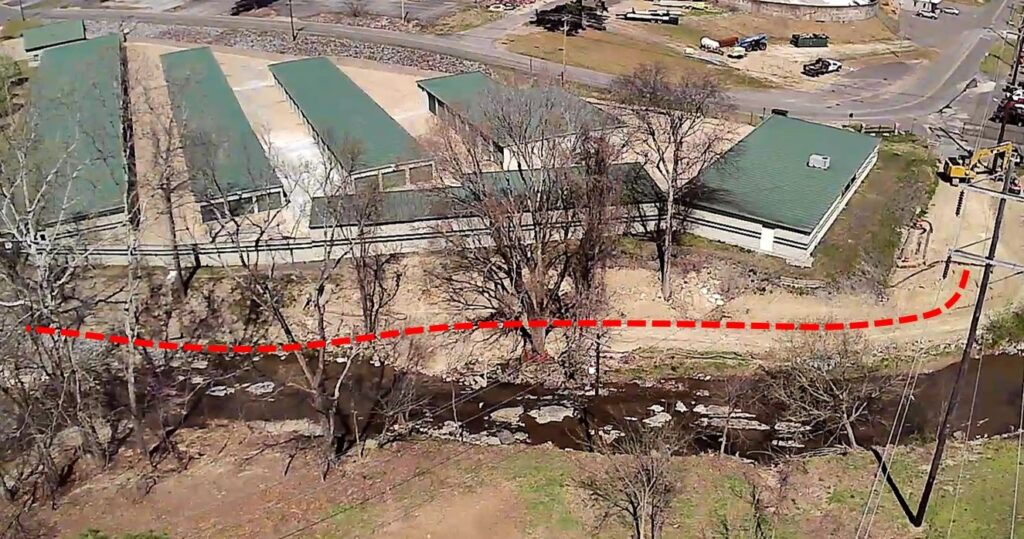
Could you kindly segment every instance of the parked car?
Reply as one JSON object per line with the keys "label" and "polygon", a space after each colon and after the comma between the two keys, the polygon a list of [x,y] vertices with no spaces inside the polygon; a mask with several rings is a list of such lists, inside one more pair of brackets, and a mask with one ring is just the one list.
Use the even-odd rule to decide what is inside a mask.
{"label": "parked car", "polygon": [[940,12],[944,14],[955,15],[960,15],[960,10],[955,7],[947,6],[939,9]]}
{"label": "parked car", "polygon": [[498,3],[494,4],[493,4],[488,7],[488,11],[495,12],[502,12],[506,11],[506,6],[502,4]]}
{"label": "parked car", "polygon": [[939,18],[938,14],[934,11],[922,11],[924,10],[916,12],[915,16],[928,19],[935,20]]}

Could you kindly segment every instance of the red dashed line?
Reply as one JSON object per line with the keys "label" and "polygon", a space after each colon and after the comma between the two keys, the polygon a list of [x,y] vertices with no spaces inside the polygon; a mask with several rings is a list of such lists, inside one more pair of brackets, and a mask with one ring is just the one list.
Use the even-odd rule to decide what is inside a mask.
{"label": "red dashed line", "polygon": [[[255,348],[256,353],[294,352],[306,349],[318,350],[329,346],[338,347],[384,339],[389,339],[427,333],[442,333],[452,331],[472,331],[476,329],[500,329],[543,328],[550,326],[557,328],[568,328],[573,326],[593,328],[598,327],[660,328],[703,329],[761,330],[790,331],[822,331],[859,330],[909,324],[934,318],[953,308],[962,298],[961,292],[955,291],[941,306],[919,313],[912,313],[893,318],[884,318],[871,321],[835,322],[820,323],[812,322],[748,322],[733,320],[681,320],[610,319],[600,320],[590,319],[576,320],[558,319],[554,320],[532,319],[524,323],[520,320],[469,322],[408,327],[401,330],[391,329],[376,334],[372,333],[299,343],[251,345],[241,344],[218,344],[178,343],[167,341],[159,341],[88,331],[83,332],[72,328],[57,328],[45,325],[25,326],[26,332],[65,338],[81,338],[94,341],[107,341],[117,345],[149,348],[156,347],[162,350],[183,350],[187,352],[231,353],[242,354],[252,353]],[[970,272],[964,269],[959,279],[958,288],[963,291],[968,284]]]}

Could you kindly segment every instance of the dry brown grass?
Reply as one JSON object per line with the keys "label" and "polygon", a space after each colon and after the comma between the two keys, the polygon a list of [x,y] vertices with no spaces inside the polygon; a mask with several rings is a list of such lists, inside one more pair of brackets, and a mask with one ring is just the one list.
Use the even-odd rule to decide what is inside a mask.
{"label": "dry brown grass", "polygon": [[448,15],[440,19],[428,28],[432,33],[439,34],[453,34],[461,32],[492,22],[501,18],[504,14],[489,11],[479,6],[468,6],[467,8]]}
{"label": "dry brown grass", "polygon": [[830,35],[830,42],[835,44],[867,43],[899,39],[877,17],[861,21],[846,23],[837,23],[797,20],[775,17],[767,17],[748,14],[730,14],[721,16],[684,18],[679,26],[650,25],[653,31],[678,38],[685,42],[696,44],[701,35],[720,36],[740,36],[761,33],[766,33],[774,44],[789,46],[788,41],[793,33],[824,33]]}
{"label": "dry brown grass", "polygon": [[[628,74],[644,63],[661,63],[674,72],[684,72],[705,71],[715,73],[725,84],[733,86],[765,87],[765,82],[730,69],[721,68],[688,58],[666,46],[642,41],[610,32],[587,31],[577,36],[565,39],[566,46],[565,63],[569,65],[616,75]],[[510,51],[554,62],[562,62],[563,35],[559,33],[538,32],[512,37],[506,44]]]}

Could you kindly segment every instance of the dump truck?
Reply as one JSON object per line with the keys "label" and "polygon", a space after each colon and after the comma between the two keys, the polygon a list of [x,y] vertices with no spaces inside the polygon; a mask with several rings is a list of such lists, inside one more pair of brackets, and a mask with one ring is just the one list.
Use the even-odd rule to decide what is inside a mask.
{"label": "dump truck", "polygon": [[818,58],[813,62],[802,65],[802,73],[807,76],[812,77],[816,77],[831,73],[837,72],[841,70],[842,66],[841,62],[835,60],[823,58]]}
{"label": "dump truck", "polygon": [[631,11],[626,13],[618,14],[617,17],[622,20],[633,21],[650,22],[664,24],[678,25],[680,18],[676,15],[670,14],[666,11],[656,10],[651,10],[639,12],[632,8]]}
{"label": "dump truck", "polygon": [[741,47],[747,52],[751,52],[759,50],[767,50],[768,40],[767,34],[761,34],[744,37],[737,41],[736,46]]}
{"label": "dump truck", "polygon": [[829,35],[818,33],[802,33],[800,34],[792,34],[790,44],[795,47],[801,48],[824,47],[828,46]]}

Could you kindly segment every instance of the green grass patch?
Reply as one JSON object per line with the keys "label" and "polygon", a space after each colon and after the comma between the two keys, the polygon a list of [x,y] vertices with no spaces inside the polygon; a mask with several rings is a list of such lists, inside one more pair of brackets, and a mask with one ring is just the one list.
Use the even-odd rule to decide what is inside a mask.
{"label": "green grass patch", "polygon": [[3,24],[2,29],[0,29],[0,39],[9,39],[21,37],[24,31],[28,29],[37,27],[42,25],[42,23],[35,19],[28,19],[24,20],[10,20]]}
{"label": "green grass patch", "polygon": [[325,516],[329,517],[329,525],[339,531],[343,532],[345,537],[358,536],[371,530],[376,521],[375,513],[372,508],[365,505],[342,504],[333,507]]}
{"label": "green grass patch", "polygon": [[938,184],[934,169],[934,158],[925,146],[912,137],[893,137],[882,142],[877,163],[828,232],[814,255],[815,259],[813,275],[835,283],[847,283],[853,287],[884,287],[895,263],[895,257],[901,242],[903,229],[911,224],[928,206]]}
{"label": "green grass patch", "polygon": [[984,339],[987,344],[991,346],[1000,346],[1013,343],[1024,342],[1024,306],[1016,306],[1008,309],[994,316],[986,325],[983,331]]}
{"label": "green grass patch", "polygon": [[1012,64],[1012,59],[1014,51],[1014,47],[1010,44],[1000,38],[989,50],[985,57],[982,60],[980,66],[980,72],[996,80],[1000,79],[1008,74]]}
{"label": "green grass patch", "polygon": [[531,531],[546,530],[560,533],[581,533],[583,529],[582,523],[570,509],[567,487],[571,486],[574,473],[574,468],[566,462],[561,454],[554,453],[536,454],[520,455],[510,460],[503,470],[516,487],[521,498],[527,509]]}

